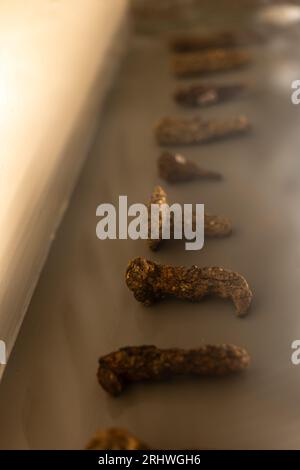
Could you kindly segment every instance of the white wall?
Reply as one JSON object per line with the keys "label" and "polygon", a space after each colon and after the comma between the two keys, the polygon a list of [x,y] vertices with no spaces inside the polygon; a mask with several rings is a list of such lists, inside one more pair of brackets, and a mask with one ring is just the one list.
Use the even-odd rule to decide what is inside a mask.
{"label": "white wall", "polygon": [[119,37],[126,28],[127,0],[1,0],[0,7],[0,339],[6,342],[7,352],[10,353],[57,226],[66,207],[78,172],[87,152],[100,101],[105,94],[121,49],[124,42]]}

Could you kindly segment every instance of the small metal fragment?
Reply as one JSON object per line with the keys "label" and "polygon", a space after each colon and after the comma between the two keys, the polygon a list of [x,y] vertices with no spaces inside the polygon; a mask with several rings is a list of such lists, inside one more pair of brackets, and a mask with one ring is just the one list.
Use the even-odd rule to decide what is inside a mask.
{"label": "small metal fragment", "polygon": [[244,116],[240,116],[233,118],[229,118],[223,121],[215,119],[207,120],[202,119],[200,116],[195,116],[191,118],[167,117],[161,119],[157,124],[155,128],[155,134],[157,142],[162,146],[169,145],[184,145],[199,144],[219,140],[233,136],[248,133],[251,127],[248,118]]}
{"label": "small metal fragment", "polygon": [[246,314],[250,306],[253,295],[249,286],[245,278],[239,273],[220,267],[203,267],[193,266],[189,267],[179,266],[162,265],[140,257],[131,261],[128,266],[126,273],[126,282],[127,286],[133,293],[136,300],[148,306],[156,302],[169,297],[174,297],[181,300],[194,301],[200,301],[207,296],[214,296],[226,299],[231,299],[235,307],[237,316],[242,316]]}
{"label": "small metal fragment", "polygon": [[173,51],[181,53],[196,51],[213,48],[224,48],[242,46],[246,46],[252,44],[260,44],[265,42],[266,38],[261,34],[255,31],[223,31],[207,34],[201,34],[197,33],[191,34],[182,34],[174,36],[170,41],[170,46]]}
{"label": "small metal fragment", "polygon": [[143,442],[138,439],[133,435],[126,430],[118,428],[111,428],[104,431],[100,431],[96,433],[96,434],[88,444],[86,447],[86,450],[146,450],[149,448]]}
{"label": "small metal fragment", "polygon": [[160,177],[170,183],[186,182],[201,179],[209,179],[218,180],[222,179],[221,174],[217,172],[200,168],[197,164],[180,154],[174,154],[169,152],[165,152],[161,154],[158,160],[158,168]]}
{"label": "small metal fragment", "polygon": [[185,87],[180,87],[175,91],[174,96],[175,101],[179,104],[186,107],[205,107],[217,104],[235,98],[245,92],[246,86],[242,84],[235,84],[223,85],[203,83],[204,84],[195,84]]}
{"label": "small metal fragment", "polygon": [[192,52],[181,54],[175,54],[171,60],[171,67],[175,76],[180,78],[203,75],[204,74],[228,71],[245,67],[251,63],[251,56],[246,50],[232,49],[213,49],[203,52]]}
{"label": "small metal fragment", "polygon": [[228,344],[220,345],[207,345],[194,349],[186,350],[174,348],[172,349],[160,349],[155,346],[139,346],[122,348],[99,359],[98,378],[100,384],[106,392],[114,396],[120,395],[128,384],[133,383],[147,381],[161,381],[178,376],[213,377],[220,377],[240,372],[247,368],[250,362],[250,356],[246,350],[237,346]]}
{"label": "small metal fragment", "polygon": [[[168,204],[167,195],[163,188],[160,186],[156,186],[152,192],[148,207],[148,225],[149,229],[148,238],[148,243],[149,247],[152,251],[156,251],[164,240],[162,236],[162,214],[160,214],[158,231],[159,233],[159,238],[151,238],[151,204],[156,204],[160,206]],[[204,235],[207,237],[217,237],[219,238],[229,236],[232,232],[232,224],[229,218],[222,216],[217,216],[204,213]],[[174,233],[174,220],[171,216],[170,224],[171,228],[170,232],[171,238]],[[196,219],[193,214],[192,225],[194,231],[196,228]]]}

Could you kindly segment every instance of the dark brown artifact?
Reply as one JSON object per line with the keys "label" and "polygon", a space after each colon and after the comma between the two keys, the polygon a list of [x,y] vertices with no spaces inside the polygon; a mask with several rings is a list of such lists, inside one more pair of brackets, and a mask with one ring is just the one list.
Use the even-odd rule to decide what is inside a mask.
{"label": "dark brown artifact", "polygon": [[207,296],[214,296],[226,299],[231,299],[235,307],[237,316],[244,316],[247,312],[250,306],[253,295],[249,286],[245,278],[239,273],[220,267],[203,267],[193,266],[189,267],[179,266],[162,265],[151,261],[141,257],[138,257],[129,263],[126,273],[126,283],[129,289],[133,292],[135,299],[147,306],[164,299],[174,297],[181,300],[185,300],[194,302],[200,301]]}
{"label": "dark brown artifact", "polygon": [[215,141],[249,132],[251,127],[248,118],[244,116],[240,116],[233,118],[229,118],[225,120],[216,120],[218,119],[204,120],[199,116],[195,116],[191,118],[167,117],[161,119],[155,127],[155,134],[157,142],[162,146],[169,145],[185,145],[198,144]]}
{"label": "dark brown artifact", "polygon": [[100,431],[96,433],[96,434],[88,444],[86,447],[86,450],[147,450],[149,446],[147,446],[133,435],[126,430],[118,428],[112,428],[104,431]]}
{"label": "dark brown artifact", "polygon": [[138,382],[149,381],[160,381],[179,376],[220,377],[239,372],[247,368],[250,362],[250,358],[248,352],[244,349],[234,345],[225,344],[221,345],[208,345],[195,349],[186,350],[174,348],[172,349],[160,349],[154,346],[146,346],[126,347],[100,358],[99,360],[98,377],[99,382],[106,392],[114,396],[120,395],[128,384]]}
{"label": "dark brown artifact", "polygon": [[179,88],[175,91],[174,96],[175,101],[179,104],[186,107],[206,107],[227,101],[237,97],[245,91],[246,87],[242,84],[233,84],[223,85],[203,83],[204,84],[193,84],[189,86]]}
{"label": "dark brown artifact", "polygon": [[176,54],[172,57],[171,66],[174,75],[181,78],[201,75],[209,73],[222,72],[241,68],[251,64],[251,55],[246,50],[232,49],[212,49],[204,52],[191,52],[183,54]]}
{"label": "dark brown artifact", "polygon": [[158,168],[160,177],[166,181],[170,183],[175,183],[186,182],[196,180],[207,179],[218,180],[222,179],[222,175],[217,172],[200,168],[197,164],[180,154],[176,154],[169,152],[165,152],[161,154],[158,160]]}
{"label": "dark brown artifact", "polygon": [[[164,240],[162,232],[162,212],[160,212],[158,222],[158,230],[159,238],[151,238],[151,205],[154,204],[161,206],[168,204],[167,195],[161,186],[156,186],[152,192],[148,207],[148,225],[149,229],[148,234],[148,243],[151,250],[156,251]],[[232,232],[232,223],[227,217],[204,214],[204,235],[208,237],[217,237],[219,238],[229,236]],[[170,237],[174,238],[174,218],[170,216]],[[196,219],[193,214],[192,222],[193,230],[196,228]]]}
{"label": "dark brown artifact", "polygon": [[170,39],[170,46],[173,51],[181,53],[184,52],[196,51],[213,48],[225,48],[229,47],[245,46],[253,44],[260,44],[265,42],[265,38],[257,32],[253,31],[241,31],[237,32],[231,31],[223,31],[207,34],[194,33],[192,34],[179,34]]}

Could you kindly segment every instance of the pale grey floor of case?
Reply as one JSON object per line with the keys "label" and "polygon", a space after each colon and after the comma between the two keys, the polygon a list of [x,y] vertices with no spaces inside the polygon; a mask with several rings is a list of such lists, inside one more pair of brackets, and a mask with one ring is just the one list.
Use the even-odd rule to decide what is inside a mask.
{"label": "pale grey floor of case", "polygon": [[[290,38],[279,37],[270,45],[253,49],[255,59],[252,66],[242,71],[218,76],[218,80],[244,79],[252,82],[253,88],[247,97],[202,111],[201,115],[221,117],[245,112],[253,122],[253,131],[250,136],[184,149],[185,154],[205,167],[224,173],[224,182],[197,182],[167,188],[171,200],[183,202],[204,202],[210,212],[230,216],[234,224],[234,234],[228,239],[207,241],[201,252],[186,252],[182,242],[171,242],[156,254],[150,253],[144,241],[98,241],[95,234],[97,205],[103,202],[117,202],[118,195],[127,194],[130,202],[146,202],[154,185],[161,182],[157,176],[156,161],[160,151],[153,139],[152,127],[156,120],[166,114],[193,114],[180,109],[172,102],[171,93],[176,82],[169,73],[167,49],[159,40],[138,37],[133,40],[99,125],[99,135],[84,169],[42,275],[0,388],[0,448],[82,448],[97,429],[115,425],[127,428],[155,448],[300,448],[300,369],[291,364],[291,341],[300,337],[299,288],[300,260],[300,231],[299,216],[300,174],[299,136],[300,110],[290,102],[290,82],[299,71],[297,48],[291,46]],[[161,346],[196,347],[204,343],[233,343],[246,347],[252,356],[251,368],[243,375],[217,380],[183,380],[160,384],[142,384],[132,387],[118,399],[111,398],[96,384],[97,357],[125,345],[154,344]],[[124,282],[124,274],[129,259],[141,255],[165,263],[177,264],[220,265],[239,271],[249,280],[254,292],[253,305],[247,317],[238,319],[230,302],[210,299],[196,305],[167,300],[148,309],[135,301]]]}

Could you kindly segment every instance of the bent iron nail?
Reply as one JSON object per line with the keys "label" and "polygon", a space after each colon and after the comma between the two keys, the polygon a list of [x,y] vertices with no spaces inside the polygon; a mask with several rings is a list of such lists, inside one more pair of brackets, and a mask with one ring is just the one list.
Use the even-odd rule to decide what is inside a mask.
{"label": "bent iron nail", "polygon": [[86,447],[86,450],[147,450],[149,447],[133,435],[128,431],[124,429],[118,428],[111,428],[103,431],[98,431],[88,444]]}
{"label": "bent iron nail", "polygon": [[[162,214],[162,208],[168,205],[167,195],[161,186],[156,186],[152,192],[150,201],[148,207],[148,225],[149,229],[148,238],[148,243],[149,247],[152,251],[156,251],[164,240],[162,226],[163,221]],[[204,215],[204,232],[205,236],[219,238],[229,236],[232,232],[232,223],[227,217],[211,215],[206,213]],[[150,207],[154,204],[161,207],[160,216],[158,219],[158,231],[159,236],[156,238],[151,237],[151,228],[153,224],[151,224],[152,217]],[[170,217],[170,224],[171,226],[170,231],[172,236],[169,238],[174,238],[174,217]],[[196,231],[197,225],[196,215],[192,213],[192,229]]]}
{"label": "bent iron nail", "polygon": [[196,51],[213,48],[222,48],[242,46],[264,43],[266,39],[266,37],[255,31],[224,31],[208,34],[179,34],[171,38],[170,43],[171,49],[176,52],[187,52]]}
{"label": "bent iron nail", "polygon": [[160,381],[179,376],[210,377],[220,377],[240,372],[247,368],[250,362],[250,356],[246,350],[237,346],[228,344],[222,344],[220,345],[207,345],[194,349],[187,350],[174,348],[170,349],[160,349],[155,346],[139,346],[122,348],[99,359],[98,380],[103,389],[111,395],[116,396],[120,395],[128,384],[147,381]]}
{"label": "bent iron nail", "polygon": [[250,64],[252,60],[251,56],[247,51],[238,49],[223,49],[212,49],[202,52],[190,52],[183,54],[174,54],[171,60],[171,67],[175,76],[182,78],[202,75],[208,73],[227,71],[244,67]]}
{"label": "bent iron nail", "polygon": [[205,179],[214,180],[222,180],[222,175],[217,172],[200,168],[197,164],[180,154],[174,154],[169,152],[165,152],[161,154],[158,160],[158,168],[160,177],[166,181],[170,183],[174,183],[187,182],[195,180]]}
{"label": "bent iron nail", "polygon": [[191,118],[167,117],[161,119],[157,124],[154,131],[157,142],[162,146],[169,145],[185,145],[200,144],[214,141],[246,133],[250,131],[251,127],[250,123],[247,117],[243,116],[239,116],[234,118],[229,118],[225,120],[216,120],[218,119],[204,120],[199,116],[195,116]]}
{"label": "bent iron nail", "polygon": [[174,93],[174,100],[179,104],[185,107],[205,107],[224,102],[237,97],[245,91],[246,86],[242,84],[219,85],[215,84],[194,84],[187,87],[179,87]]}
{"label": "bent iron nail", "polygon": [[147,306],[167,298],[175,298],[194,302],[199,301],[208,296],[213,296],[225,299],[230,299],[233,303],[235,307],[237,316],[244,316],[247,312],[250,306],[253,295],[251,290],[245,278],[239,273],[220,267],[203,267],[193,266],[189,267],[164,265],[156,263],[139,256],[130,262],[126,271],[126,283],[128,288],[133,292],[135,299]]}

